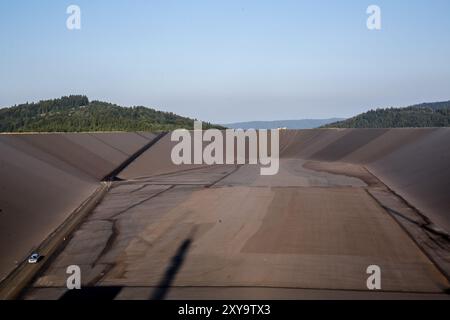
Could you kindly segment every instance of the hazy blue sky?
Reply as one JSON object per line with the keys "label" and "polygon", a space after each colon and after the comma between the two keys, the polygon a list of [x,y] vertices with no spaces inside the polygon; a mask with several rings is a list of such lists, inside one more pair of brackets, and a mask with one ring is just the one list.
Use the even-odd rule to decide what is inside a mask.
{"label": "hazy blue sky", "polygon": [[[272,1],[250,0],[170,1],[132,0],[126,1],[76,0],[68,1],[42,0],[38,1],[0,0],[0,106],[57,97],[73,93],[86,94],[91,99],[100,99],[124,105],[143,105],[215,122],[335,117],[347,117],[374,107],[401,106],[415,103],[450,99],[450,0],[330,1]],[[369,4],[380,5],[382,12],[382,31],[369,31],[366,27],[366,10]],[[81,30],[69,31],[66,27],[66,7],[75,3],[81,7]]]}

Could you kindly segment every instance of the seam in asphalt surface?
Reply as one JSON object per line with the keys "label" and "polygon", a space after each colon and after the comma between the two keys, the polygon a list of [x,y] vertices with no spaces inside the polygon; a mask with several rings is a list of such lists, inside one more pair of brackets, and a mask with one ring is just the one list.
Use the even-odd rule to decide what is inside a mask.
{"label": "seam in asphalt surface", "polygon": [[[140,176],[130,179],[125,180],[124,182],[138,182],[143,180],[145,183],[145,179],[158,178],[170,176],[175,175],[175,176],[179,174],[179,173],[183,173],[187,172],[194,171],[210,167],[209,165],[206,165],[202,166],[197,166],[199,167],[185,169],[179,170],[175,172],[170,172],[157,174],[145,176]],[[225,166],[225,164],[223,165],[218,165],[221,166]]]}
{"label": "seam in asphalt surface", "polygon": [[133,154],[120,165],[110,173],[103,178],[102,181],[109,181],[117,179],[117,175],[118,175],[131,163],[146,151],[154,145],[162,138],[168,133],[166,132],[162,132],[159,134],[153,139],[148,143]]}
{"label": "seam in asphalt surface", "polygon": [[113,149],[126,156],[127,157],[131,156],[130,155],[109,143],[99,138],[97,135],[93,134],[89,134],[89,136],[104,144]]}
{"label": "seam in asphalt surface", "polygon": [[221,181],[225,179],[239,170],[242,166],[243,165],[236,165],[236,167],[230,172],[220,178],[212,183],[208,184],[204,187],[209,188],[211,188],[212,187]]}
{"label": "seam in asphalt surface", "polygon": [[172,189],[177,185],[166,184],[171,187],[169,187],[150,196],[136,203],[135,203],[128,207],[116,213],[107,219],[108,220],[113,220],[119,216],[120,215],[131,209],[140,205]]}
{"label": "seam in asphalt surface", "polygon": [[[370,291],[366,289],[355,289],[337,288],[303,287],[294,287],[262,285],[240,285],[201,285],[197,286],[193,285],[171,285],[170,288],[228,288],[262,288],[278,289],[301,290],[307,290],[347,292],[353,292],[376,293],[397,293],[402,294],[406,293],[415,294],[438,295],[445,295],[445,292],[427,291],[419,291],[407,290],[403,291],[395,290],[390,290],[382,289]],[[153,285],[127,285],[123,288],[161,288],[161,286]],[[33,286],[33,289],[68,289],[64,286]],[[109,285],[99,285],[102,287],[109,287]]]}

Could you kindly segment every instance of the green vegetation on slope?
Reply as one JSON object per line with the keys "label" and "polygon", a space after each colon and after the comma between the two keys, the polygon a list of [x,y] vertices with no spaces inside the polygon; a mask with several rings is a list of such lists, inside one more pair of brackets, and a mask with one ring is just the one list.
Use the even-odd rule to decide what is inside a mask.
{"label": "green vegetation on slope", "polygon": [[323,127],[326,128],[386,128],[409,127],[450,127],[450,101],[445,102],[425,103],[403,108],[391,108],[371,110],[349,119],[329,124]]}
{"label": "green vegetation on slope", "polygon": [[[193,129],[193,119],[180,116],[173,113],[159,111],[141,106],[137,107],[122,107],[114,104],[98,101],[89,101],[86,96],[72,95],[57,99],[41,101],[37,103],[27,103],[8,108],[0,109],[0,132],[72,132],[105,131],[158,131],[173,130],[179,128]],[[208,123],[203,123],[204,128],[219,127]]]}

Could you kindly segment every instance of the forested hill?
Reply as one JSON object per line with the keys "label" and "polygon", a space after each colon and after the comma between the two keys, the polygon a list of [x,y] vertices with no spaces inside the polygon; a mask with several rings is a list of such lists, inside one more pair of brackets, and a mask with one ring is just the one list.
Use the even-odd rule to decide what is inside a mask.
{"label": "forested hill", "polygon": [[[155,131],[172,130],[178,128],[192,129],[194,119],[183,117],[170,112],[164,112],[145,107],[122,107],[114,104],[98,101],[90,101],[86,96],[78,95],[72,95],[56,99],[18,105],[12,107],[0,109],[0,132],[76,132],[99,131]],[[204,128],[216,127],[221,128],[220,126],[214,126],[208,123],[203,123]]]}
{"label": "forested hill", "polygon": [[385,128],[408,127],[450,127],[450,101],[444,101],[446,102],[425,103],[411,106],[404,108],[390,108],[371,110],[369,111],[343,121],[336,122],[323,126],[326,128]]}

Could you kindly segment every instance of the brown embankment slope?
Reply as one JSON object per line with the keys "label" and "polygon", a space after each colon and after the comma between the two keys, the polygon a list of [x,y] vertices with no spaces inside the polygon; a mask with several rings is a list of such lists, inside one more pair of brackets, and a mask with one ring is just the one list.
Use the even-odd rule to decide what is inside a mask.
{"label": "brown embankment slope", "polygon": [[450,128],[431,128],[415,129],[317,129],[305,131],[298,131],[290,130],[281,132],[280,144],[281,158],[299,158],[309,160],[362,164],[393,190],[431,219],[439,227],[450,233]]}
{"label": "brown embankment slope", "polygon": [[[62,251],[36,279],[22,296],[26,299],[49,299],[70,298],[74,291],[65,290],[67,265],[79,265],[82,271],[82,293],[94,292],[102,287],[115,288],[113,299],[175,299],[254,298],[259,295],[276,299],[323,298],[385,298],[397,296],[403,298],[449,298],[444,294],[448,288],[448,244],[435,252],[425,249],[429,234],[416,224],[402,224],[394,211],[414,222],[421,222],[415,211],[366,169],[376,172],[391,188],[419,207],[419,200],[430,205],[422,211],[437,223],[439,217],[448,220],[438,201],[446,191],[440,189],[446,182],[447,167],[444,160],[449,154],[440,147],[449,139],[447,129],[316,130],[280,131],[280,170],[276,176],[261,176],[258,165],[175,166],[171,163],[170,154],[174,144],[167,134],[120,173],[121,181],[115,181],[103,200],[83,222]],[[375,264],[382,269],[382,292],[372,292],[367,287],[367,268]],[[440,175],[433,174],[438,167]]]}
{"label": "brown embankment slope", "polygon": [[58,226],[85,200],[98,188],[100,179],[113,170],[140,148],[152,140],[154,134],[124,133],[81,133],[77,134],[0,134],[0,254],[1,258],[0,269],[0,279],[2,279]]}
{"label": "brown embankment slope", "polygon": [[[374,263],[383,268],[383,288],[384,292],[439,294],[448,287],[447,281],[434,262],[416,244],[421,243],[399,225],[375,195],[385,194],[386,201],[398,202],[405,212],[411,209],[384,187],[378,178],[443,229],[450,231],[450,203],[447,199],[450,177],[450,129],[324,129],[280,131],[280,170],[276,176],[260,176],[258,166],[237,166],[173,165],[170,155],[174,142],[166,135],[123,170],[118,176],[126,181],[116,181],[105,198],[74,234],[65,248],[36,280],[26,298],[55,298],[64,295],[67,265],[76,264],[82,267],[83,287],[114,286],[122,288],[117,298],[162,298],[163,294],[156,294],[173,259],[183,252],[184,262],[170,285],[173,289],[164,297],[179,298],[181,290],[193,288],[188,297],[211,298],[212,291],[224,288],[231,298],[244,287],[250,290],[277,290],[275,297],[286,297],[279,290],[296,290],[292,297],[299,298],[306,294],[304,290],[344,290],[358,294],[366,291],[366,267]],[[38,244],[97,188],[99,180],[152,139],[154,134],[110,134],[0,135],[0,173],[4,178],[0,183],[1,268],[12,268],[11,260],[24,258],[31,247]]]}
{"label": "brown embankment slope", "polygon": [[[397,193],[427,216],[439,227],[450,233],[450,128],[404,128],[399,129],[323,129],[301,130],[286,130],[280,131],[280,159],[295,159],[312,160],[328,162],[342,162],[363,165]],[[179,171],[194,168],[199,166],[189,165],[176,166],[171,162],[170,155],[171,149],[176,143],[170,141],[170,135],[169,134],[140,157],[121,173],[120,177],[125,179],[151,176]]]}

